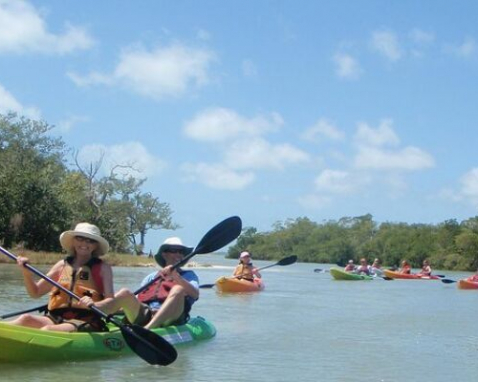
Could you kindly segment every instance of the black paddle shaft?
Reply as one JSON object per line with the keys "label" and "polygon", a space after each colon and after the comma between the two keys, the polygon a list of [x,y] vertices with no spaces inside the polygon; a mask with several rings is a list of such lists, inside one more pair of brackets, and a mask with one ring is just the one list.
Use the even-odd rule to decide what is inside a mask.
{"label": "black paddle shaft", "polygon": [[[100,310],[94,306],[88,307],[97,315],[112,323],[120,328],[126,342],[135,353],[146,361],[151,364],[167,365],[172,362],[177,358],[177,354],[176,350],[168,341],[156,334],[148,330],[136,325],[126,325],[121,323]],[[81,300],[78,296],[72,292],[27,263],[23,266],[45,280],[76,300]],[[0,251],[15,261],[17,261],[17,257],[2,247],[0,245]]]}

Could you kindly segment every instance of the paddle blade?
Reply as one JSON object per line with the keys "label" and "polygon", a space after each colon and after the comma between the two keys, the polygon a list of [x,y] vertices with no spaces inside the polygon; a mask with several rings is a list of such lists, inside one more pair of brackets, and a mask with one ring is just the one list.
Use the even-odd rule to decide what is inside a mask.
{"label": "paddle blade", "polygon": [[297,261],[297,257],[296,255],[292,255],[292,256],[287,257],[280,260],[276,265],[278,265],[283,266],[292,264],[296,262]]}
{"label": "paddle blade", "polygon": [[149,330],[137,325],[121,325],[120,327],[123,337],[130,348],[139,356],[152,365],[160,365],[165,366],[170,364],[176,360],[177,356],[177,351],[170,343],[160,336]]}
{"label": "paddle blade", "polygon": [[204,289],[210,289],[214,287],[216,285],[214,284],[203,284],[199,286],[199,288]]}
{"label": "paddle blade", "polygon": [[196,247],[194,251],[195,254],[204,254],[211,253],[221,248],[235,240],[241,233],[242,229],[242,220],[237,216],[232,216],[219,223],[207,232],[205,236],[201,240]]}
{"label": "paddle blade", "polygon": [[447,279],[441,279],[442,282],[446,284],[454,283],[456,282],[455,280]]}

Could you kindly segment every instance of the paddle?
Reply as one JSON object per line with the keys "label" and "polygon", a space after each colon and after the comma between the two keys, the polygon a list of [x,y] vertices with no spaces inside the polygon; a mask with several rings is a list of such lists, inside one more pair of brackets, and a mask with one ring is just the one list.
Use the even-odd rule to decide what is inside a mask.
{"label": "paddle", "polygon": [[[196,254],[204,254],[213,252],[223,247],[233,241],[240,235],[242,228],[242,222],[240,218],[236,216],[232,216],[222,221],[212,228],[206,233],[192,252],[182,260],[173,266],[174,270],[184,264]],[[46,310],[47,305],[43,305],[23,311],[11,313],[0,317],[3,319],[13,317],[18,315],[35,311],[41,312]],[[159,276],[147,284],[146,284],[134,292],[136,295],[145,290],[158,279],[161,277]]]}
{"label": "paddle", "polygon": [[[242,220],[237,216],[232,216],[219,223],[207,232],[192,252],[180,261],[173,265],[172,269],[176,269],[184,264],[196,254],[204,254],[211,253],[225,246],[237,238],[240,234],[242,230]],[[138,294],[147,289],[151,285],[161,278],[161,273],[159,275],[133,293]]]}
{"label": "paddle", "polygon": [[448,279],[442,279],[439,281],[441,281],[446,284],[449,284],[457,282],[456,280]]}
{"label": "paddle", "polygon": [[[94,306],[89,307],[94,313],[102,318],[120,328],[123,337],[130,348],[139,356],[147,362],[153,365],[167,365],[175,361],[177,354],[176,350],[168,341],[151,331],[137,325],[129,324],[124,324],[109,316]],[[81,300],[78,296],[27,263],[23,266],[38,276],[42,278],[76,300]],[[0,246],[1,252],[15,261],[17,261],[17,257],[2,247]]]}
{"label": "paddle", "polygon": [[45,305],[39,306],[16,312],[10,313],[0,316],[0,319],[6,319],[19,315],[36,311],[41,312],[42,312],[46,311],[47,307],[46,303]]}
{"label": "paddle", "polygon": [[[284,266],[292,264],[296,262],[297,260],[297,255],[293,255],[282,259],[276,263],[263,267],[257,269],[259,271],[275,266]],[[212,288],[216,285],[214,284],[204,284],[199,286],[203,289],[208,289]],[[232,279],[240,277],[241,276],[233,276],[229,278]]]}

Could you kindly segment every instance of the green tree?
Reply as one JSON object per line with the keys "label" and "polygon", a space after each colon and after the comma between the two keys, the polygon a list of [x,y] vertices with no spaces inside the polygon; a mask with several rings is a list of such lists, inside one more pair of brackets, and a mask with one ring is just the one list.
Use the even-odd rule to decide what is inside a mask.
{"label": "green tree", "polygon": [[54,250],[59,249],[58,236],[68,219],[67,209],[59,195],[58,189],[67,170],[63,162],[67,149],[62,139],[49,137],[48,132],[53,128],[44,122],[33,121],[25,118],[19,118],[16,114],[0,115],[0,201],[0,231],[1,238],[6,246],[11,246],[15,243],[22,243],[28,248],[35,249]]}

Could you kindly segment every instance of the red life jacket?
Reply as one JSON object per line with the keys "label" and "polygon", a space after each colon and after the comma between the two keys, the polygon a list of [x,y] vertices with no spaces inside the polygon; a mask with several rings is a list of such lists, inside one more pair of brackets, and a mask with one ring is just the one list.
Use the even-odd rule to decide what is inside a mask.
{"label": "red life jacket", "polygon": [[[166,299],[170,291],[175,284],[175,282],[170,280],[165,280],[161,277],[153,283],[145,290],[139,293],[137,297],[139,301],[146,304],[157,301],[163,303]],[[155,278],[160,274],[159,271]]]}

